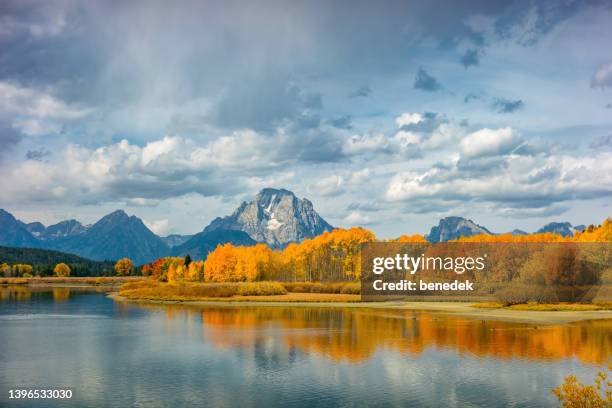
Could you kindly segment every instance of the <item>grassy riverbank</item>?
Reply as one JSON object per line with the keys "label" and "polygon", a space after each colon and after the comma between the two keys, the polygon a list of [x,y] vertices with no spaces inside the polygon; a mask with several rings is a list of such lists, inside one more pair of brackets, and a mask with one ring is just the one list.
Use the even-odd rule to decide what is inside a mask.
{"label": "grassy riverbank", "polygon": [[71,285],[121,285],[130,282],[143,281],[145,278],[138,276],[112,276],[110,277],[41,277],[25,278],[21,277],[5,278],[0,278],[0,285],[25,285],[48,286]]}
{"label": "grassy riverbank", "polygon": [[[120,291],[111,295],[116,301],[123,301],[162,304],[178,304],[197,307],[324,307],[414,310],[445,313],[478,319],[541,324],[559,324],[592,319],[612,319],[612,304],[603,304],[514,305],[506,307],[492,302],[480,303],[449,301],[408,301],[362,302],[359,295],[340,293],[302,293],[283,290],[284,286],[277,282],[188,284],[174,285],[150,281],[141,281],[124,284]],[[254,291],[258,291],[258,295],[250,294]]]}

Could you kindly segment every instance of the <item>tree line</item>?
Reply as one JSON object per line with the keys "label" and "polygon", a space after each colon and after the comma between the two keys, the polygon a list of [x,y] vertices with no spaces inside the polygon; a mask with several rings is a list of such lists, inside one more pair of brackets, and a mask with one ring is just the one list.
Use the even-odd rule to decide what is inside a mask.
{"label": "tree line", "polygon": [[[205,261],[193,261],[189,258],[175,257],[162,258],[142,267],[142,274],[167,282],[244,282],[269,280],[289,282],[324,281],[358,281],[361,276],[361,265],[360,250],[363,243],[378,241],[375,234],[365,228],[352,228],[348,229],[338,229],[298,243],[292,243],[281,250],[274,250],[263,244],[246,247],[235,246],[230,243],[220,245],[208,255]],[[502,243],[612,242],[612,220],[606,219],[601,226],[590,225],[584,232],[577,233],[571,238],[552,233],[545,233],[516,236],[509,234],[462,237],[454,242],[493,243]],[[501,262],[489,276],[473,276],[472,278],[480,281],[503,282],[518,280],[520,269],[524,283],[538,282],[544,284],[559,282],[563,279],[555,274],[563,274],[563,268],[560,263],[555,271],[544,275],[543,281],[536,271],[540,267],[552,265],[556,255],[562,257],[551,249],[540,261],[523,259],[521,269]],[[592,271],[588,272],[583,262],[576,261],[578,255],[574,254],[574,259],[566,258],[558,260],[567,268],[572,264],[575,272],[571,277],[564,278],[567,283],[574,279],[575,285],[584,282],[593,283]],[[404,235],[386,242],[410,243],[408,242],[427,243],[422,235]],[[499,254],[498,258],[509,262],[517,256],[520,246],[514,246],[514,251],[500,247],[499,251],[507,250],[507,254]]]}

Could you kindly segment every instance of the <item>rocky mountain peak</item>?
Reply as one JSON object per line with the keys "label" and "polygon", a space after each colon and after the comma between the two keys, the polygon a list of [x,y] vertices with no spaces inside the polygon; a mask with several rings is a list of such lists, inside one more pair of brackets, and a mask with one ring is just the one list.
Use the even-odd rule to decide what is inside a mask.
{"label": "rocky mountain peak", "polygon": [[237,230],[246,232],[253,240],[260,242],[265,242],[274,247],[281,247],[291,242],[299,242],[333,229],[314,209],[310,200],[297,198],[294,193],[285,189],[265,188],[258,193],[253,201],[242,203],[230,216],[215,219],[204,231],[209,232],[215,230]]}

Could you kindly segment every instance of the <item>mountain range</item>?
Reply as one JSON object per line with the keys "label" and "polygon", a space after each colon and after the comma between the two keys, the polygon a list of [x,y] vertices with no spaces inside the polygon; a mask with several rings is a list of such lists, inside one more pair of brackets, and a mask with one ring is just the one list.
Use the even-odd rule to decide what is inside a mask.
{"label": "mountain range", "polygon": [[[430,242],[444,242],[462,237],[468,237],[476,235],[497,235],[486,228],[477,224],[472,220],[461,217],[453,216],[442,218],[436,226],[432,227],[430,233],[424,237]],[[552,222],[535,231],[538,233],[555,233],[564,236],[573,236],[576,232],[583,231],[586,227],[583,225],[573,226],[568,222]],[[528,233],[519,229],[515,229],[509,233],[516,236],[528,235]]]}
{"label": "mountain range", "polygon": [[0,246],[38,248],[61,251],[74,254],[94,260],[114,260],[127,256],[137,264],[147,263],[164,256],[184,256],[188,254],[194,259],[203,259],[220,244],[229,243],[236,245],[254,245],[259,241],[279,249],[292,242],[300,242],[307,238],[311,238],[333,229],[316,211],[309,200],[296,197],[294,193],[284,189],[265,188],[251,201],[242,203],[231,215],[213,220],[203,231],[194,235],[171,235],[163,238],[155,235],[139,217],[127,215],[123,210],[115,211],[105,216],[92,225],[84,225],[75,220],[68,220],[46,227],[40,222],[25,223],[15,218],[12,214],[0,209]]}
{"label": "mountain range", "polygon": [[[292,242],[300,242],[334,229],[314,209],[313,204],[305,198],[299,199],[293,192],[283,189],[265,188],[258,193],[254,200],[242,203],[231,215],[217,218],[196,235],[172,235],[160,237],[153,233],[139,217],[127,215],[123,210],[113,211],[92,225],[84,225],[74,219],[68,220],[46,227],[40,222],[24,223],[0,208],[0,245],[10,247],[50,249],[78,255],[93,260],[116,260],[126,256],[138,264],[146,263],[165,256],[184,256],[188,254],[194,259],[203,259],[220,244],[228,243],[244,246],[265,243],[274,248],[282,248]],[[494,235],[490,230],[468,219],[460,217],[445,217],[425,237],[431,242],[443,242],[461,237],[481,234]],[[573,226],[567,222],[547,224],[536,232],[552,232],[571,237],[575,232],[583,230],[584,226]],[[528,233],[515,229],[512,234],[523,235]]]}

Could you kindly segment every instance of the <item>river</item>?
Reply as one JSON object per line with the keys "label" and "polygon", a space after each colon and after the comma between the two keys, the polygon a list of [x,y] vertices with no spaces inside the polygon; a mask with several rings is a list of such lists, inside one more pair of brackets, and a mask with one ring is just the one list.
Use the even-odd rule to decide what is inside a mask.
{"label": "river", "polygon": [[[390,406],[431,407],[544,407],[557,405],[551,389],[560,384],[566,375],[573,374],[588,383],[612,359],[612,320],[590,321],[558,326],[545,326],[474,320],[427,312],[340,308],[214,307],[202,308],[173,305],[146,306],[115,302],[106,296],[104,289],[80,288],[0,287],[0,406],[153,407],[207,406],[265,407]],[[68,400],[9,400],[9,389],[71,389],[73,396]]]}

